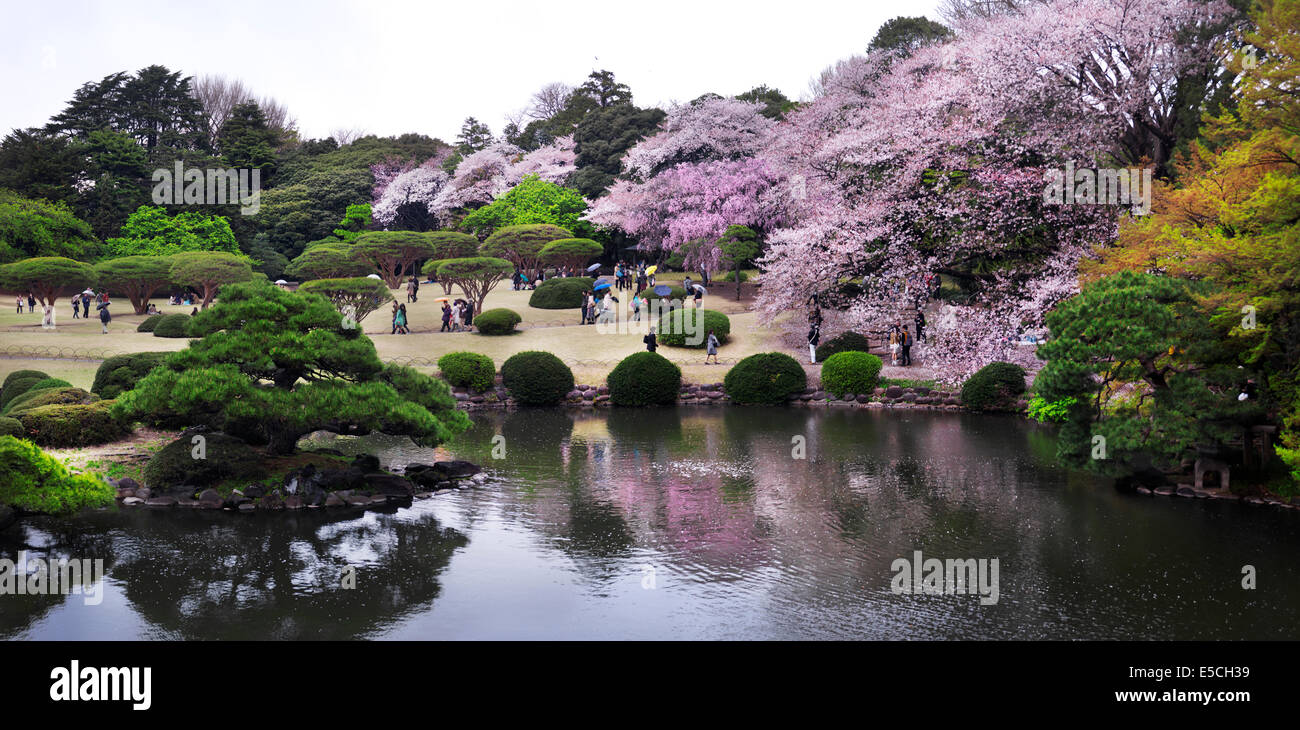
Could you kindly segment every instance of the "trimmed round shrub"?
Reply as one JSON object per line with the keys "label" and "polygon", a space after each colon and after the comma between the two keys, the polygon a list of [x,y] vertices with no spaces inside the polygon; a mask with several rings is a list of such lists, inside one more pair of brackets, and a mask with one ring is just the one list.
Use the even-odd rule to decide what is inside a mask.
{"label": "trimmed round shrub", "polygon": [[11,372],[6,377],[2,385],[0,385],[0,393],[9,388],[13,381],[26,378],[30,378],[45,379],[50,377],[47,373],[40,371],[25,369]]}
{"label": "trimmed round shrub", "polygon": [[484,391],[492,387],[496,372],[495,365],[491,359],[481,354],[469,352],[452,352],[442,356],[437,363],[445,380],[453,386],[470,388],[476,391]]}
{"label": "trimmed round shrub", "polygon": [[1004,362],[994,362],[985,366],[975,373],[963,384],[961,396],[963,405],[974,410],[1013,410],[1020,395],[1026,391],[1025,381],[1026,373],[1021,366]]}
{"label": "trimmed round shrub", "polygon": [[28,376],[14,379],[6,382],[5,386],[0,393],[0,412],[4,411],[5,407],[17,397],[27,392],[38,383],[50,379],[43,374],[38,376]]}
{"label": "trimmed round shrub", "polygon": [[100,400],[97,396],[82,389],[68,386],[67,387],[32,389],[11,401],[5,408],[2,414],[16,417],[21,412],[48,405],[87,404]]}
{"label": "trimmed round shrub", "polygon": [[12,436],[22,438],[25,436],[21,422],[14,418],[10,417],[0,417],[0,436]]}
{"label": "trimmed round shrub", "polygon": [[78,447],[99,444],[118,440],[129,433],[129,429],[109,414],[113,401],[97,401],[89,404],[58,404],[41,406],[15,414],[30,439],[39,445],[55,447]]}
{"label": "trimmed round shrub", "polygon": [[183,338],[188,337],[189,324],[192,318],[189,314],[177,313],[162,316],[161,320],[156,325],[153,332],[154,336],[168,338]]}
{"label": "trimmed round shrub", "polygon": [[71,383],[60,378],[49,377],[39,381],[28,389],[27,392],[16,398],[16,399],[29,395],[35,391],[73,387]]}
{"label": "trimmed round shrub", "polygon": [[179,486],[193,486],[196,492],[202,488],[222,481],[238,479],[254,479],[263,476],[265,470],[263,457],[241,440],[220,432],[201,433],[205,459],[195,459],[193,453],[195,445],[191,437],[183,437],[166,445],[152,456],[143,469],[143,484],[154,489],[168,489]]}
{"label": "trimmed round shrub", "polygon": [[815,354],[818,362],[824,362],[833,355],[842,352],[855,351],[865,353],[869,353],[869,341],[867,337],[859,333],[851,331],[846,331],[821,343],[816,349]]}
{"label": "trimmed round shrub", "polygon": [[507,335],[514,332],[516,326],[522,321],[522,317],[512,310],[505,308],[496,308],[482,312],[475,316],[472,321],[479,334],[494,336]]}
{"label": "trimmed round shrub", "polygon": [[[735,282],[736,272],[734,271],[728,271],[713,278],[712,280],[716,282]],[[746,272],[742,271],[739,274],[740,282],[743,283],[749,281],[749,276]]]}
{"label": "trimmed round shrub", "polygon": [[581,307],[584,292],[591,290],[595,283],[594,279],[583,277],[548,278],[538,285],[530,297],[529,306],[542,309],[575,309]]}
{"label": "trimmed round shrub", "polygon": [[142,321],[137,327],[137,332],[148,333],[152,333],[165,315],[151,315]]}
{"label": "trimmed round shrub", "polygon": [[795,359],[785,353],[757,353],[743,359],[728,371],[724,379],[724,390],[733,402],[744,404],[783,404],[791,394],[801,391],[807,384],[805,371]]}
{"label": "trimmed round shrub", "polygon": [[114,489],[101,479],[88,475],[71,475],[64,465],[32,444],[9,435],[0,435],[0,472],[5,478],[0,480],[0,504],[7,504],[26,512],[53,514],[71,514],[88,507],[97,507],[112,504],[115,497]]}
{"label": "trimmed round shrub", "polygon": [[607,377],[611,403],[622,406],[672,405],[676,402],[681,384],[681,371],[679,367],[658,353],[639,352],[622,359]]}
{"label": "trimmed round shrub", "polygon": [[138,381],[144,377],[172,353],[168,352],[141,352],[115,356],[105,359],[97,370],[91,391],[105,399],[113,399],[133,388]]}
{"label": "trimmed round shrub", "polygon": [[516,401],[524,405],[546,406],[559,404],[574,387],[574,377],[568,366],[552,353],[540,351],[525,351],[516,354],[506,360],[501,369],[504,384]]}
{"label": "trimmed round shrub", "polygon": [[844,351],[832,355],[823,362],[821,372],[821,381],[823,389],[839,397],[849,393],[860,394],[872,392],[877,385],[882,363],[881,359],[875,355],[859,351]]}
{"label": "trimmed round shrub", "polygon": [[687,307],[664,312],[658,323],[657,336],[660,344],[678,347],[701,349],[706,348],[708,332],[713,331],[721,344],[728,340],[730,329],[729,318],[724,314],[711,310]]}

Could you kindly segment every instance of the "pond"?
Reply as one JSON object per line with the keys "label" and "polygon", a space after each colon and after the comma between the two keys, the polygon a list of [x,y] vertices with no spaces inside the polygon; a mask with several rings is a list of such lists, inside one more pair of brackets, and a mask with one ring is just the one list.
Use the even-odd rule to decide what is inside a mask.
{"label": "pond", "polygon": [[[1104,481],[1055,466],[1053,430],[1012,417],[917,411],[681,407],[661,410],[527,411],[475,415],[473,428],[443,449],[418,449],[402,438],[314,436],[314,445],[378,455],[387,466],[460,457],[483,465],[491,479],[480,486],[444,492],[391,513],[318,510],[243,515],[201,511],[108,510],[72,519],[36,518],[0,537],[0,556],[102,558],[107,572],[97,602],[82,596],[0,596],[0,638],[30,639],[1300,639],[1289,612],[1300,600],[1300,518],[1292,512],[1219,501],[1141,497],[1117,492]],[[972,589],[937,595],[895,592],[899,559],[914,560],[916,550],[928,559],[998,560],[996,603]],[[1243,566],[1253,566],[1258,588],[1242,589]]]}

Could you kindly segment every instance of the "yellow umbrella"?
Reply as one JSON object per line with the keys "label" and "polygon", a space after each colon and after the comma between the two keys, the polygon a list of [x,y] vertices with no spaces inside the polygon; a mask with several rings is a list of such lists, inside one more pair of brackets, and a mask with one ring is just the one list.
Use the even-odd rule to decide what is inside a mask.
{"label": "yellow umbrella", "polygon": [[652,265],[654,266],[647,267],[646,272],[647,275],[651,275],[657,272],[657,265]]}

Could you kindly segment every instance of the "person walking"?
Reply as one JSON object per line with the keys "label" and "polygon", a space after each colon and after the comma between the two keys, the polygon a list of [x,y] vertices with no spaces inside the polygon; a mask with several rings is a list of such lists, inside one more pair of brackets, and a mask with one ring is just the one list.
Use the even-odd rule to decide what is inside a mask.
{"label": "person walking", "polygon": [[34,312],[36,301],[33,295],[30,292],[27,298],[28,306],[28,313]]}
{"label": "person walking", "polygon": [[466,300],[463,305],[462,314],[462,320],[465,331],[471,331],[474,311],[475,307],[472,301]]}
{"label": "person walking", "polygon": [[83,292],[81,296],[82,305],[83,309],[82,314],[83,319],[88,318],[90,305],[92,296],[89,292]]}
{"label": "person walking", "polygon": [[702,302],[702,298],[704,294],[704,287],[698,284],[693,286],[693,290],[692,291],[695,309],[700,309]]}
{"label": "person walking", "polygon": [[444,332],[451,331],[451,327],[450,323],[452,315],[452,310],[448,302],[443,302],[442,309],[442,314],[441,318],[442,324],[440,332]]}
{"label": "person walking", "polygon": [[17,313],[22,315],[23,311],[23,303],[24,305],[23,299],[21,295],[17,295],[16,299],[17,307]]}
{"label": "person walking", "polygon": [[710,330],[706,342],[706,357],[705,364],[709,364],[709,356],[714,359],[714,364],[718,364],[718,356],[717,349],[720,343],[713,330]]}
{"label": "person walking", "polygon": [[910,350],[913,344],[912,336],[905,326],[900,328],[900,342],[902,354],[901,366],[911,366]]}
{"label": "person walking", "polygon": [[588,292],[584,291],[582,295],[582,299],[580,317],[580,325],[586,324],[588,315]]}
{"label": "person walking", "polygon": [[819,343],[820,339],[820,321],[813,320],[810,327],[807,338],[810,354],[810,363],[816,364],[816,347]]}
{"label": "person walking", "polygon": [[453,304],[451,325],[453,333],[461,331],[461,323],[463,316],[463,300],[457,299]]}
{"label": "person walking", "polygon": [[651,327],[648,334],[643,339],[643,341],[646,345],[647,351],[651,352],[655,352],[657,348],[657,340],[654,327]]}
{"label": "person walking", "polygon": [[926,339],[925,334],[926,320],[924,310],[918,309],[915,320],[916,332],[916,338],[917,342],[924,342]]}
{"label": "person walking", "polygon": [[392,322],[392,329],[390,334],[397,334],[397,317],[400,304],[394,300],[392,306],[391,318]]}
{"label": "person walking", "polygon": [[638,293],[634,294],[630,302],[631,313],[633,321],[640,322],[641,314],[641,306],[642,300]]}
{"label": "person walking", "polygon": [[100,302],[97,306],[102,327],[102,334],[108,334],[108,325],[111,320],[111,316],[109,310],[110,302],[106,293]]}
{"label": "person walking", "polygon": [[80,308],[81,304],[79,296],[74,296],[71,301],[73,308],[73,315],[74,319],[80,318]]}
{"label": "person walking", "polygon": [[398,334],[409,334],[406,305],[404,304],[400,304],[395,320],[396,330]]}
{"label": "person walking", "polygon": [[406,297],[407,303],[412,303],[415,301],[416,291],[416,285],[414,276],[413,275],[407,284],[407,295]]}

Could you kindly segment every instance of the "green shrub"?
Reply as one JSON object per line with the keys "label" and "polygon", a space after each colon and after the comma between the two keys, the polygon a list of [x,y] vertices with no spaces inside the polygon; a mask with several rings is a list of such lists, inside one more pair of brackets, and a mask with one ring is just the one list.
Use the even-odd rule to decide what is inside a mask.
{"label": "green shrub", "polygon": [[12,436],[22,438],[25,436],[21,422],[14,418],[10,417],[0,417],[0,436]]}
{"label": "green shrub", "polygon": [[192,486],[196,489],[227,480],[259,478],[265,474],[264,458],[241,440],[219,432],[201,433],[204,459],[196,459],[194,455],[196,444],[193,437],[179,439],[168,444],[154,454],[144,468],[142,477],[145,486],[152,488],[169,488],[179,486]]}
{"label": "green shrub", "polygon": [[529,306],[542,309],[572,309],[581,307],[584,292],[591,290],[595,283],[594,279],[584,277],[548,278],[538,285],[530,297]]}
{"label": "green shrub", "polygon": [[[642,298],[648,303],[661,299],[677,303],[671,305],[667,303],[662,305],[665,309],[671,306],[675,308],[681,306],[688,298],[684,288],[679,285],[668,285],[670,289],[670,293],[661,297],[653,291],[654,287],[648,288],[642,292]],[[652,306],[651,312],[655,311]]]}
{"label": "green shrub", "polygon": [[676,402],[681,384],[681,372],[679,367],[661,355],[650,352],[638,352],[623,359],[609,374],[607,380],[612,404],[623,406],[671,405]]}
{"label": "green shrub", "polygon": [[659,320],[657,334],[659,344],[700,349],[706,347],[708,332],[713,331],[721,344],[728,340],[730,329],[729,318],[724,314],[711,310],[688,307],[664,312]]}
{"label": "green shrub", "polygon": [[480,334],[493,336],[510,334],[514,332],[516,326],[522,321],[522,317],[512,310],[505,308],[495,308],[483,312],[475,316],[472,322],[474,326]]}
{"label": "green shrub", "polygon": [[1013,410],[1019,396],[1025,392],[1025,370],[1018,365],[1002,362],[994,362],[985,366],[971,376],[963,385],[961,395],[963,405],[974,410]]}
{"label": "green shrub", "polygon": [[849,393],[860,394],[870,394],[877,385],[878,377],[883,364],[880,358],[868,353],[857,351],[847,351],[834,354],[824,361],[821,372],[821,381],[823,389],[837,396],[842,396]]}
{"label": "green shrub", "polygon": [[21,412],[48,405],[71,404],[86,404],[99,400],[97,396],[82,389],[68,386],[66,387],[31,389],[15,399],[5,406],[2,414],[16,417]]}
{"label": "green shrub", "polygon": [[58,378],[49,377],[40,381],[35,384],[24,393],[15,399],[21,398],[35,392],[42,390],[65,388],[73,387],[71,383],[65,380]]}
{"label": "green shrub", "polygon": [[16,380],[27,378],[45,379],[51,377],[42,371],[30,370],[18,370],[12,372],[7,375],[2,385],[0,385],[0,393],[9,388],[12,382]]}
{"label": "green shrub", "polygon": [[148,333],[152,333],[165,315],[152,315],[143,320],[137,327],[137,332]]}
{"label": "green shrub", "polygon": [[559,358],[549,352],[535,351],[525,351],[516,354],[506,360],[501,369],[504,384],[516,401],[524,405],[555,405],[561,402],[574,385],[573,373]]}
{"label": "green shrub", "polygon": [[801,391],[807,384],[805,371],[795,359],[783,353],[759,353],[745,358],[729,370],[724,379],[724,390],[734,403],[777,404],[784,403],[789,395]]}
{"label": "green shrub", "polygon": [[[735,282],[735,271],[728,271],[713,278],[713,281],[718,282]],[[740,281],[742,283],[749,281],[749,275],[742,270],[739,275]]]}
{"label": "green shrub", "polygon": [[496,372],[495,365],[491,359],[481,354],[469,352],[453,352],[443,355],[438,361],[438,366],[442,372],[442,377],[454,386],[471,388],[476,391],[485,391],[492,387]]}
{"label": "green shrub", "polygon": [[9,403],[19,396],[27,392],[38,383],[50,379],[42,374],[39,376],[28,376],[14,379],[6,382],[5,386],[0,393],[0,412],[3,412]]}
{"label": "green shrub", "polygon": [[97,507],[112,504],[115,494],[113,488],[101,479],[92,476],[70,474],[64,465],[32,444],[9,435],[1,435],[0,440],[0,472],[5,478],[0,481],[0,504],[8,504],[27,512],[54,514],[71,514],[88,507]]}
{"label": "green shrub", "polygon": [[1056,423],[1063,423],[1068,419],[1071,408],[1077,403],[1077,399],[1071,396],[1049,402],[1040,396],[1036,396],[1028,402],[1027,414],[1041,423],[1051,422]]}
{"label": "green shrub", "polygon": [[818,362],[824,362],[836,353],[854,351],[865,353],[869,352],[869,341],[867,337],[856,332],[846,331],[821,343],[816,349],[815,354]]}
{"label": "green shrub", "polygon": [[31,440],[43,446],[60,447],[78,447],[99,444],[118,440],[129,433],[129,429],[109,414],[114,401],[95,401],[89,404],[58,404],[41,406],[15,414]]}
{"label": "green shrub", "polygon": [[162,316],[161,320],[156,325],[153,332],[154,336],[168,338],[183,338],[188,337],[189,327],[192,318],[189,314],[177,313]]}
{"label": "green shrub", "polygon": [[105,359],[97,370],[91,391],[105,399],[113,399],[133,388],[138,381],[144,377],[172,353],[166,352],[140,352],[115,356]]}

